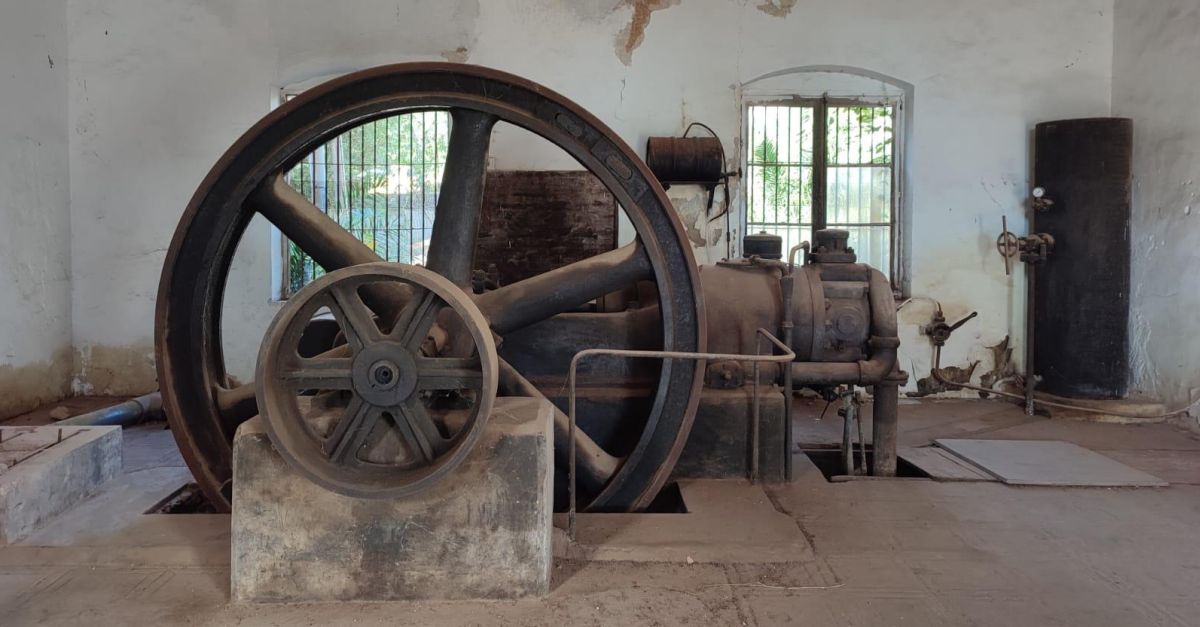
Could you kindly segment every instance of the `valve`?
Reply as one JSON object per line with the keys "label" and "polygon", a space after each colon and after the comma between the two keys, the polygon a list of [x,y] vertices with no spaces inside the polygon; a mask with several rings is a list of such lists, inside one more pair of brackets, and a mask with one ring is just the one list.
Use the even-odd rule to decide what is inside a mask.
{"label": "valve", "polygon": [[997,237],[996,246],[998,251],[1004,259],[1006,275],[1011,275],[1012,265],[1012,259],[1016,256],[1022,263],[1033,264],[1045,262],[1053,251],[1055,241],[1052,235],[1044,233],[1038,233],[1023,237],[1018,237],[1007,229],[1007,217],[1002,215],[1002,233]]}
{"label": "valve", "polygon": [[969,315],[952,324],[948,324],[940,308],[935,313],[932,321],[923,328],[924,334],[929,337],[931,342],[938,347],[944,346],[946,342],[950,337],[953,332],[961,327],[968,321],[974,318],[978,315],[978,311],[973,311]]}

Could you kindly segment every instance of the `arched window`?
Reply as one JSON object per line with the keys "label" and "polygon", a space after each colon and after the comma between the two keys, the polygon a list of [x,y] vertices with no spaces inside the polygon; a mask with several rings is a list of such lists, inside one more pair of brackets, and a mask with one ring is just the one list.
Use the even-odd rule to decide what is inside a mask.
{"label": "arched window", "polygon": [[814,229],[838,228],[850,231],[850,243],[861,260],[889,273],[898,289],[902,282],[901,235],[903,142],[907,107],[911,102],[911,85],[857,68],[814,66],[767,74],[743,85],[744,233],[769,232],[783,236],[786,250],[803,240],[811,240]]}

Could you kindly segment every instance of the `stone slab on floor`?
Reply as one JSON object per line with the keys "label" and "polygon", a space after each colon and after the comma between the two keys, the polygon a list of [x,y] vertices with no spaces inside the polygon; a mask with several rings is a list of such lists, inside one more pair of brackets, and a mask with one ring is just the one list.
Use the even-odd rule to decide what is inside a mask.
{"label": "stone slab on floor", "polygon": [[552,406],[548,402],[525,398],[498,398],[483,435],[466,461],[449,476],[422,493],[404,499],[372,500],[342,496],[315,485],[295,472],[273,449],[260,416],[242,425],[235,436],[231,582],[232,599],[243,602],[327,602],[331,601],[514,598],[545,594],[549,589],[552,558],[551,521],[553,502]]}
{"label": "stone slab on floor", "polygon": [[1053,441],[938,439],[936,444],[1008,484],[1036,486],[1117,487],[1165,487],[1168,483],[1156,477],[1069,442]]}
{"label": "stone slab on floor", "polygon": [[104,484],[118,475],[122,469],[122,435],[120,427],[0,427],[0,503],[0,544],[17,542],[33,533],[42,525],[91,496]]}

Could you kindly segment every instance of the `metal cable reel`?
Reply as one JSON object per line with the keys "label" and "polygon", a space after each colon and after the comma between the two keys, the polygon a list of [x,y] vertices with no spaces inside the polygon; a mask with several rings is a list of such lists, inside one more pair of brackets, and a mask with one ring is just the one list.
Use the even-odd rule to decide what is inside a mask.
{"label": "metal cable reel", "polygon": [[[498,360],[492,334],[483,315],[464,292],[440,275],[416,266],[387,263],[373,263],[349,267],[324,275],[293,296],[274,318],[261,347],[256,374],[258,406],[276,450],[297,470],[319,485],[344,495],[365,498],[396,498],[411,495],[434,484],[463,462],[482,433],[497,392]],[[301,339],[311,320],[326,308],[334,316],[346,343],[314,357],[301,355]],[[377,318],[362,297],[367,290],[392,292],[405,302],[393,321]]]}

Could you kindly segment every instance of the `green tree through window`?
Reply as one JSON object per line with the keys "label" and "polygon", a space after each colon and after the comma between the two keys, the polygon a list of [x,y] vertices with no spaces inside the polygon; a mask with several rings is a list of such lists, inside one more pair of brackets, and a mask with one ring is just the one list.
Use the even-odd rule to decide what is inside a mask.
{"label": "green tree through window", "polygon": [[[369,122],[347,131],[305,156],[287,175],[288,183],[328,216],[386,260],[419,264],[424,263],[445,162],[451,119],[447,111],[423,111],[392,116]],[[285,242],[285,295],[293,293],[325,272],[294,243]]]}

